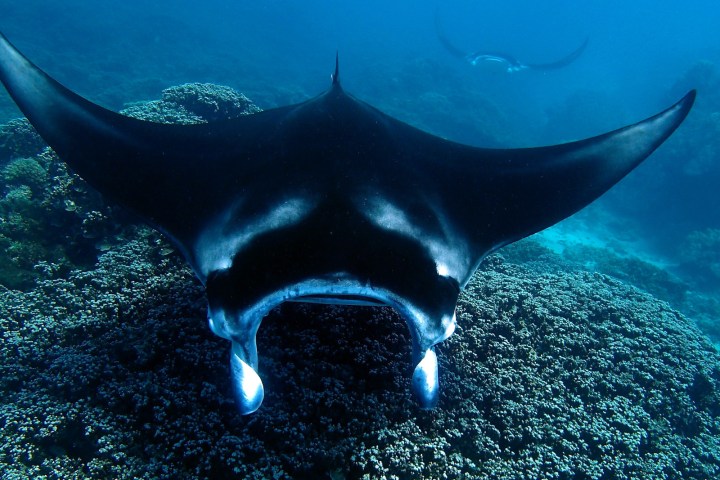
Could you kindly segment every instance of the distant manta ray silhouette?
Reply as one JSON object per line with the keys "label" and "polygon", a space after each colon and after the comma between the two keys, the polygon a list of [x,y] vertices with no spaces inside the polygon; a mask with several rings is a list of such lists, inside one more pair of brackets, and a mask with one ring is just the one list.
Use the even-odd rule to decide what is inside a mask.
{"label": "distant manta ray silhouette", "polygon": [[158,124],[127,117],[98,106],[71,92],[37,68],[0,35],[0,80],[38,132],[65,162],[103,195],[134,210],[178,247],[207,289],[209,328],[232,343],[230,362],[238,408],[244,415],[258,409],[265,393],[259,376],[255,335],[264,316],[281,302],[294,301],[357,305],[386,305],[395,308],[407,322],[413,342],[412,388],[422,408],[434,408],[440,395],[435,345],[449,337],[456,326],[455,309],[459,294],[486,254],[558,222],[593,201],[644,160],[680,125],[694,103],[694,90],[670,108],[640,123],[579,142],[537,148],[509,149],[476,148],[441,139],[392,118],[346,93],[340,85],[337,59],[330,89],[311,100],[230,120],[194,125]]}
{"label": "distant manta ray silhouette", "polygon": [[508,73],[513,73],[525,70],[536,70],[541,71],[557,69],[564,67],[572,63],[580,57],[588,45],[589,40],[586,38],[578,48],[566,56],[556,61],[548,63],[523,63],[513,56],[508,54],[484,51],[467,52],[457,47],[448,39],[443,30],[437,12],[435,18],[435,24],[437,36],[444,48],[454,56],[463,59],[473,66],[487,65],[496,67]]}

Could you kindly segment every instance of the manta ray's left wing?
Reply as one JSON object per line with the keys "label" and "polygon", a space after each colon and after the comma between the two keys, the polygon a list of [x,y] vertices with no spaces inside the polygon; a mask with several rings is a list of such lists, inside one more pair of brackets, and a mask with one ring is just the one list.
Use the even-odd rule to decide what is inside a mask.
{"label": "manta ray's left wing", "polygon": [[[83,98],[60,84],[34,65],[0,34],[0,78],[19,107],[47,143],[85,180],[104,195],[128,207],[176,240],[188,241],[206,219],[228,200],[227,193],[252,180],[252,173],[266,157],[267,137],[293,107],[285,107],[231,120],[195,125],[168,125],[139,120],[110,111]],[[221,170],[235,164],[236,170],[224,176]],[[243,159],[242,169],[238,169],[237,158]]]}

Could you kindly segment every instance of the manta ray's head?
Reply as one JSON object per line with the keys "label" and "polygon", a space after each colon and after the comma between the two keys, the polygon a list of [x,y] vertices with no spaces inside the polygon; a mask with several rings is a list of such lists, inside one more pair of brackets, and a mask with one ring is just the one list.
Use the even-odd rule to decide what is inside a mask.
{"label": "manta ray's head", "polygon": [[466,60],[473,66],[490,73],[494,72],[501,73],[514,73],[528,68],[512,56],[495,54],[479,53],[466,55]]}
{"label": "manta ray's head", "polygon": [[[693,92],[665,111],[635,125],[582,141],[540,148],[489,150],[453,143],[415,129],[346,94],[340,87],[337,63],[330,91],[309,101],[240,118],[200,125],[161,125],[119,115],[79,97],[37,69],[0,34],[0,80],[42,137],[77,173],[107,197],[134,210],[176,244],[207,288],[211,331],[232,342],[231,369],[240,412],[255,412],[263,399],[255,337],[264,315],[284,301],[299,301],[392,306],[406,319],[413,341],[413,390],[422,407],[432,408],[439,399],[438,365],[434,347],[455,329],[455,307],[459,293],[486,253],[554,224],[590,203],[638,165],[678,127],[693,104]],[[489,60],[512,67],[513,61],[497,56]]]}

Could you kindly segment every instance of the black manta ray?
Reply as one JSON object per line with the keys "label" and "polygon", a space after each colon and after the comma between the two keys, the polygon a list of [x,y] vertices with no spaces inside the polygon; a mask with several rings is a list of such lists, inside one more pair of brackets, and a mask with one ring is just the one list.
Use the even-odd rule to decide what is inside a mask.
{"label": "black manta ray", "polygon": [[436,34],[443,47],[454,56],[461,58],[473,66],[482,66],[493,67],[501,71],[508,73],[513,73],[525,70],[532,70],[543,71],[552,70],[564,67],[572,63],[580,57],[588,45],[588,39],[585,39],[581,45],[569,54],[555,61],[546,63],[523,63],[513,56],[505,53],[485,51],[479,51],[467,52],[454,45],[446,36],[441,26],[437,12],[436,11],[435,20]]}
{"label": "black manta ray", "polygon": [[591,139],[555,146],[519,149],[481,149],[441,139],[392,118],[346,93],[340,85],[337,66],[328,92],[305,102],[231,120],[195,125],[164,125],[130,118],[105,109],[74,94],[33,65],[0,34],[0,79],[25,115],[59,156],[102,194],[134,210],[178,247],[207,289],[210,329],[232,342],[231,367],[238,407],[243,414],[255,411],[263,400],[255,338],[263,316],[280,303],[290,301],[393,306],[405,319],[412,335],[414,371],[411,386],[422,408],[433,408],[439,399],[438,366],[434,346],[451,335],[455,327],[455,307],[460,292],[482,260],[490,252],[558,222],[596,199],[646,158],[678,127],[691,109],[694,91],[670,108],[642,122]]}

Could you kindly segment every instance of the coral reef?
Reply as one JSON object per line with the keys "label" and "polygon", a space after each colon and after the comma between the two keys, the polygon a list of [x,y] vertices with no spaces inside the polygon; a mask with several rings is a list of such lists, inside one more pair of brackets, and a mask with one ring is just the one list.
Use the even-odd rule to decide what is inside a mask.
{"label": "coral reef", "polygon": [[701,230],[693,231],[688,234],[680,249],[680,256],[686,263],[685,267],[692,269],[694,274],[699,276],[705,280],[714,280],[713,287],[720,281],[720,229],[716,228],[709,228]]}
{"label": "coral reef", "polygon": [[14,119],[3,125],[0,125],[0,165],[11,158],[28,157],[38,154],[46,147],[45,143],[32,126],[26,119]]}
{"label": "coral reef", "polygon": [[584,271],[597,272],[622,281],[653,295],[657,299],[665,301],[688,317],[720,348],[720,331],[717,320],[720,316],[720,299],[717,294],[718,277],[712,270],[719,246],[717,234],[714,228],[692,233],[680,248],[680,255],[686,262],[681,265],[662,267],[626,253],[620,255],[609,248],[602,248],[580,243],[566,245],[561,254],[556,254],[542,244],[542,240],[531,237],[504,248],[502,253],[507,262],[522,264],[531,268],[562,268],[568,271]]}
{"label": "coral reef", "polygon": [[10,288],[23,289],[31,287],[38,274],[34,267],[39,261],[49,261],[61,266],[65,271],[77,265],[89,265],[95,262],[98,242],[102,238],[110,238],[119,231],[119,225],[108,219],[123,217],[112,213],[114,209],[107,204],[77,176],[68,172],[66,165],[58,160],[54,152],[46,148],[42,152],[30,158],[17,158],[10,161],[0,171],[0,244],[6,254],[0,257],[0,285]]}
{"label": "coral reef", "polygon": [[161,100],[131,104],[121,112],[130,116],[160,123],[178,123],[182,124],[203,123],[222,119],[235,118],[241,116],[258,112],[262,110],[254,104],[244,95],[228,87],[211,84],[192,83],[168,88],[163,90]]}
{"label": "coral reef", "polygon": [[638,286],[657,297],[678,306],[684,303],[688,285],[680,279],[663,269],[635,257],[629,256],[621,256],[608,249],[583,245],[575,245],[563,251],[563,257],[567,260],[583,264],[586,269],[609,275],[624,281],[629,284]]}
{"label": "coral reef", "polygon": [[162,101],[182,105],[190,111],[208,121],[226,119],[259,112],[260,108],[255,105],[243,94],[236,91],[232,88],[210,84],[192,83],[173,87],[163,90],[162,95]]}
{"label": "coral reef", "polygon": [[459,331],[439,348],[444,388],[439,409],[420,412],[408,396],[410,341],[404,323],[387,308],[347,308],[289,304],[272,312],[259,331],[260,368],[266,383],[266,400],[260,412],[243,418],[236,413],[228,383],[227,342],[213,337],[204,323],[204,294],[178,256],[166,253],[158,236],[141,228],[133,239],[104,253],[94,269],[59,278],[51,273],[28,293],[5,291],[0,298],[9,315],[2,319],[0,437],[0,467],[7,478],[478,478],[715,478],[720,472],[720,356],[684,317],[646,294],[601,274],[529,268],[504,262],[493,255],[473,279],[458,308]]}
{"label": "coral reef", "polygon": [[201,117],[190,112],[182,105],[177,104],[160,100],[153,100],[153,101],[134,103],[128,104],[120,113],[137,118],[158,123],[177,124],[189,124],[206,123]]}

